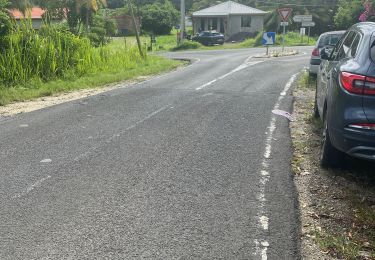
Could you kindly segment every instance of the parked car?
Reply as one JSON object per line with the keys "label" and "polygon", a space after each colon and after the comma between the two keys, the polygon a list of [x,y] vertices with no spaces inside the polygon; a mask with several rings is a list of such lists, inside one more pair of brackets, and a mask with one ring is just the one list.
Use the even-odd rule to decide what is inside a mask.
{"label": "parked car", "polygon": [[323,48],[321,52],[322,63],[321,63],[317,79],[317,84],[315,104],[315,114],[321,118],[324,126],[323,133],[323,142],[321,154],[321,164],[324,166],[339,166],[342,161],[345,154],[359,158],[375,161],[375,23],[366,22],[354,25],[348,30],[336,45],[330,54]]}
{"label": "parked car", "polygon": [[312,52],[310,62],[310,66],[309,71],[311,75],[316,75],[318,72],[321,61],[320,52],[325,47],[327,51],[333,49],[333,48],[340,39],[345,32],[346,31],[331,31],[333,32],[328,32],[324,33],[319,37],[315,46]]}
{"label": "parked car", "polygon": [[218,44],[223,45],[225,39],[223,34],[213,31],[203,31],[192,38],[192,40],[200,43],[207,46],[211,46],[215,44]]}

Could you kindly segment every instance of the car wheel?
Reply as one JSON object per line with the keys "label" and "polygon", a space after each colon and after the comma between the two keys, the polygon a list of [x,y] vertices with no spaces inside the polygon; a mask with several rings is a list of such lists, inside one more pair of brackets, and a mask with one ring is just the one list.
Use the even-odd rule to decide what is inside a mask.
{"label": "car wheel", "polygon": [[330,168],[335,168],[340,166],[342,161],[344,158],[345,154],[334,147],[331,142],[328,128],[328,124],[326,119],[324,119],[323,136],[323,142],[321,150],[320,161],[321,166],[325,168],[332,167]]}
{"label": "car wheel", "polygon": [[315,118],[319,118],[319,113],[317,101],[317,91],[318,87],[316,82],[315,100],[314,103],[314,114],[313,114]]}

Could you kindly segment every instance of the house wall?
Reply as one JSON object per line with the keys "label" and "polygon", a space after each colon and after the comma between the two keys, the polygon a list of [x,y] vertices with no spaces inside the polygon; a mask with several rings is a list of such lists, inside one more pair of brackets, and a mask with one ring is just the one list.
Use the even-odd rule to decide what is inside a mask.
{"label": "house wall", "polygon": [[252,16],[251,28],[251,32],[262,32],[264,27],[264,16]]}
{"label": "house wall", "polygon": [[237,33],[242,32],[259,32],[263,31],[264,16],[251,16],[251,27],[241,27],[241,16],[231,16],[230,19],[230,26],[229,31],[228,33],[229,37]]}
{"label": "house wall", "polygon": [[[237,15],[228,17],[228,22],[226,17],[219,17],[216,30],[220,31],[224,34],[226,39],[227,39],[236,34],[240,32],[250,32],[250,33],[263,31],[264,16],[251,16],[251,27],[241,27],[241,17],[243,16]],[[204,30],[202,31],[210,30],[212,25],[213,25],[213,21],[214,17],[193,17],[193,27],[194,35],[200,31]],[[221,18],[222,23],[219,25]]]}

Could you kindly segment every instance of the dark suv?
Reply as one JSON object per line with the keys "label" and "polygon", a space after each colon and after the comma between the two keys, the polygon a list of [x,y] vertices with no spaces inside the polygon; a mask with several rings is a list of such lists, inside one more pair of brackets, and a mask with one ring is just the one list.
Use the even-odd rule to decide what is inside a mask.
{"label": "dark suv", "polygon": [[204,45],[211,46],[215,44],[218,44],[223,45],[224,43],[225,38],[224,35],[215,31],[203,31],[192,38],[192,40],[200,43]]}
{"label": "dark suv", "polygon": [[375,23],[368,22],[356,24],[350,28],[336,45],[332,51],[326,51],[324,48],[321,52],[322,62],[320,66],[318,74],[315,104],[315,114],[321,118],[324,123],[322,152],[321,153],[321,164],[324,166],[339,166],[345,154],[364,159],[375,161]]}

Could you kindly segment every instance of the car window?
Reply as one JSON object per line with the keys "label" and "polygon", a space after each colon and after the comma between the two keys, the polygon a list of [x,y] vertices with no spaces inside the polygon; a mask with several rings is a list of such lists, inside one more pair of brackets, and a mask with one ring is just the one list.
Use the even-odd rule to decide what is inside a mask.
{"label": "car window", "polygon": [[359,44],[361,39],[361,35],[357,33],[356,32],[356,37],[354,39],[352,44],[350,48],[350,54],[349,52],[350,57],[355,57],[358,49]]}
{"label": "car window", "polygon": [[329,35],[328,41],[327,45],[331,45],[332,46],[336,45],[338,41],[339,41],[342,36],[342,34],[332,34],[334,35]]}
{"label": "car window", "polygon": [[340,48],[344,40],[345,40],[349,33],[347,31],[340,39],[338,43],[335,46],[332,51],[331,56],[330,55],[331,60],[337,60],[337,56]]}
{"label": "car window", "polygon": [[372,38],[372,43],[370,51],[371,58],[374,62],[375,60],[375,39],[373,36]]}
{"label": "car window", "polygon": [[319,40],[318,48],[322,48],[326,46],[335,46],[342,36],[344,34],[330,34],[328,35],[323,35]]}
{"label": "car window", "polygon": [[347,57],[351,57],[351,50],[350,48],[356,36],[356,33],[352,31],[347,35],[347,36],[340,47],[336,56],[335,60],[338,60],[336,61],[343,59]]}
{"label": "car window", "polygon": [[320,37],[318,47],[321,48],[325,46],[326,45],[327,45],[326,43],[328,38],[327,35],[323,35],[325,36],[321,36],[321,39]]}
{"label": "car window", "polygon": [[217,36],[221,34],[218,33],[212,33],[212,36]]}

